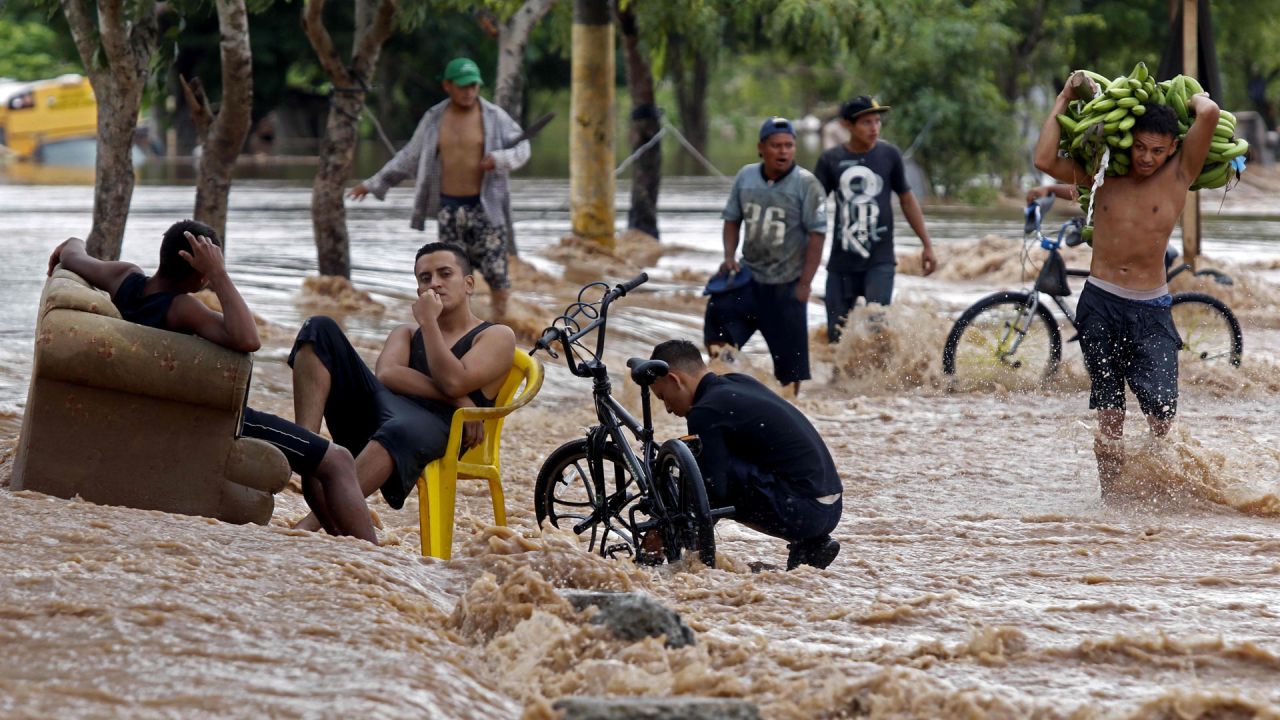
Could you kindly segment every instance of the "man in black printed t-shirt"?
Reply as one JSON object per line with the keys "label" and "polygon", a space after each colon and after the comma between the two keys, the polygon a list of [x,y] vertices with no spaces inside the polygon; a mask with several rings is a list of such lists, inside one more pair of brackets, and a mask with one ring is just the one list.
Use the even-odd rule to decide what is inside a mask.
{"label": "man in black printed t-shirt", "polygon": [[906,180],[902,155],[895,145],[879,139],[883,115],[890,108],[867,96],[859,96],[845,103],[841,109],[840,122],[851,135],[849,142],[822,152],[814,173],[828,194],[835,193],[836,212],[831,254],[829,259],[825,301],[828,320],[828,340],[838,342],[845,319],[860,296],[867,303],[890,305],[896,264],[893,241],[893,214],[890,191],[897,193],[906,219],[923,244],[922,259],[923,275],[930,275],[936,267],[936,260],[920,207]]}

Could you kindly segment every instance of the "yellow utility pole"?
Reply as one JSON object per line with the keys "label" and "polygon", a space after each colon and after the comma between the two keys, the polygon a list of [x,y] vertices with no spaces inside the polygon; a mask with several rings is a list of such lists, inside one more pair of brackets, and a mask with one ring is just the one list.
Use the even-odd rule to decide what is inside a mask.
{"label": "yellow utility pole", "polygon": [[[1204,81],[1199,75],[1198,54],[1198,0],[1182,0],[1182,57],[1183,73]],[[1198,192],[1188,192],[1187,198],[1181,220],[1184,261],[1195,267],[1198,259],[1201,238],[1200,205]]]}
{"label": "yellow utility pole", "polygon": [[614,167],[615,94],[614,89],[615,67],[614,33],[611,0],[574,0],[572,38],[570,157],[570,199],[573,235],[596,241],[610,248],[615,245]]}

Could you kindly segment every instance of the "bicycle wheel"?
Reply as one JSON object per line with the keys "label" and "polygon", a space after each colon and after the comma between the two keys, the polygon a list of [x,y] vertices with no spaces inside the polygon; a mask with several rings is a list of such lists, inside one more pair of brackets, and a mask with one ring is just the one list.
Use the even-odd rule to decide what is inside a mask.
{"label": "bicycle wheel", "polygon": [[655,486],[660,489],[668,517],[668,535],[673,541],[666,549],[669,562],[677,560],[684,551],[696,552],[703,565],[715,567],[715,547],[714,524],[702,476],[692,453],[684,442],[678,439],[671,439],[661,445],[656,457],[654,470]]}
{"label": "bicycle wheel", "polygon": [[[619,554],[634,555],[631,530],[619,513],[633,480],[621,454],[612,443],[605,443],[599,482],[593,478],[589,465],[589,439],[581,438],[566,443],[555,450],[542,465],[535,486],[535,515],[540,526],[545,519],[557,528],[573,530],[581,536],[588,533],[588,549],[610,558]],[[613,489],[606,487],[611,479],[613,483]]]}
{"label": "bicycle wheel", "polygon": [[1185,292],[1173,294],[1171,310],[1175,326],[1182,338],[1182,346],[1179,356],[1180,365],[1195,363],[1229,364],[1238,368],[1241,362],[1243,346],[1242,333],[1237,319],[1227,305],[1215,297],[1203,293]]}
{"label": "bicycle wheel", "polygon": [[1057,370],[1061,357],[1061,338],[1057,323],[1046,306],[1037,302],[1031,311],[1032,297],[1026,293],[1002,292],[987,296],[965,310],[950,331],[943,352],[943,371],[953,377],[953,390],[958,385],[964,389],[985,388],[1029,389],[1043,383]]}

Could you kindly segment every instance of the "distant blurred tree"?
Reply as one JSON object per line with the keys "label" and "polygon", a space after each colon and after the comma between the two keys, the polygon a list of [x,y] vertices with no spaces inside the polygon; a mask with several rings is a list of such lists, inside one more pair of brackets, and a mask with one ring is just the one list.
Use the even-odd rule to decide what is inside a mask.
{"label": "distant blurred tree", "polygon": [[43,20],[22,20],[0,18],[0,47],[5,49],[0,55],[0,76],[20,80],[37,80],[68,73],[78,73],[83,71],[73,49],[70,57],[63,50],[59,34]]}
{"label": "distant blurred tree", "polygon": [[320,274],[350,278],[351,269],[349,238],[343,194],[353,164],[358,127],[382,45],[394,31],[398,6],[397,0],[360,0],[356,5],[354,16],[354,35],[349,53],[350,60],[344,60],[326,26],[324,0],[305,0],[302,10],[303,28],[323,69],[332,83],[329,113],[312,194],[312,220]]}
{"label": "distant blurred tree", "polygon": [[205,223],[215,230],[223,241],[226,253],[226,224],[233,167],[242,150],[252,122],[253,72],[248,13],[244,0],[214,0],[220,34],[219,50],[221,98],[216,108],[209,98],[198,75],[189,80],[179,75],[187,106],[191,111],[202,151],[198,164],[194,219]]}
{"label": "distant blurred tree", "polygon": [[1226,95],[1219,100],[1242,107],[1246,104],[1261,114],[1269,129],[1276,129],[1278,121],[1276,95],[1280,90],[1280,14],[1280,0],[1252,0],[1252,2],[1216,3],[1213,7],[1213,21]]}
{"label": "distant blurred tree", "polygon": [[916,141],[915,157],[933,181],[949,194],[957,192],[978,173],[1000,174],[1016,157],[1017,138],[1008,100],[1000,94],[991,49],[1006,46],[1013,34],[999,19],[1005,3],[998,0],[981,0],[960,4],[947,0],[905,0],[884,6],[877,29],[852,47],[863,92],[875,95],[894,110],[886,116],[886,133],[895,137],[907,148]]}
{"label": "distant blurred tree", "polygon": [[523,119],[524,76],[523,71],[526,50],[532,30],[558,0],[524,0],[518,4],[511,0],[488,0],[489,7],[480,9],[477,14],[483,25],[489,28],[498,45],[498,62],[494,85],[494,102],[519,121]]}

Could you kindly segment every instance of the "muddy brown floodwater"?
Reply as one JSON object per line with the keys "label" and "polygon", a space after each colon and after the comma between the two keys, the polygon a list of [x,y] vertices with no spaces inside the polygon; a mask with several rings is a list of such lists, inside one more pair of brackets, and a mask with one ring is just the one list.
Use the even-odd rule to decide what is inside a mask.
{"label": "muddy brown floodwater", "polygon": [[[726,521],[717,525],[717,568],[688,564],[650,569],[587,554],[574,535],[534,525],[532,485],[542,459],[591,423],[589,384],[552,365],[542,396],[507,423],[504,459],[509,527],[492,528],[486,489],[462,482],[452,561],[419,557],[416,495],[398,512],[373,499],[382,547],[288,529],[307,512],[297,488],[282,492],[269,527],[246,526],[0,490],[0,717],[331,717],[552,718],[551,701],[569,694],[741,696],[758,704],[766,718],[1280,718],[1280,458],[1276,417],[1280,247],[1270,193],[1242,193],[1206,219],[1205,253],[1237,283],[1184,282],[1227,299],[1244,321],[1246,358],[1242,368],[1185,368],[1179,423],[1168,441],[1152,442],[1138,420],[1127,425],[1130,460],[1117,502],[1099,502],[1085,376],[1071,344],[1058,382],[1037,392],[949,391],[940,370],[941,342],[959,310],[989,291],[1024,286],[1017,212],[925,209],[944,266],[935,278],[913,277],[913,236],[900,227],[901,276],[884,333],[870,333],[864,314],[835,349],[813,340],[814,376],[797,403],[828,440],[846,487],[840,556],[828,570],[752,572],[751,564],[784,565],[784,544]],[[267,345],[257,356],[253,404],[291,415],[286,350],[300,321],[314,312],[337,314],[370,360],[391,326],[408,318],[412,252],[427,236],[407,230],[409,191],[352,209],[355,290],[314,280],[307,189],[258,182],[236,187],[231,200],[229,266],[264,325]],[[709,180],[664,180],[663,252],[636,241],[611,256],[557,244],[567,227],[562,183],[522,180],[514,195],[524,259],[517,271],[516,326],[528,333],[548,323],[582,282],[604,276],[617,281],[648,265],[654,281],[615,306],[608,359],[613,368],[669,336],[699,337],[704,276],[716,265],[722,185]],[[7,273],[0,324],[0,434],[11,453],[25,400],[36,303],[47,253],[65,236],[88,230],[90,188],[0,186],[0,256]],[[695,646],[669,650],[658,639],[629,644],[608,637],[554,594],[557,587],[647,591],[678,611],[699,636]],[[123,256],[150,269],[161,230],[191,207],[189,187],[140,187]],[[768,377],[768,358],[756,339],[734,369]],[[635,408],[639,393],[618,375],[619,396]],[[658,419],[662,437],[684,432],[679,420]],[[810,329],[821,328],[822,308],[814,303]]]}

